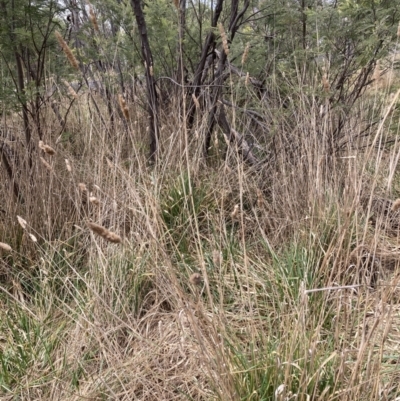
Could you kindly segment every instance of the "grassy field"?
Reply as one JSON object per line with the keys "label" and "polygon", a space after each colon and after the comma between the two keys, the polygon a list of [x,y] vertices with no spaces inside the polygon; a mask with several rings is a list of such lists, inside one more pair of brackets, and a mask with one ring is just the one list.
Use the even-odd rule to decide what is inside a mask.
{"label": "grassy field", "polygon": [[[400,400],[399,334],[400,314],[399,235],[400,178],[397,165],[400,155],[397,88],[372,87],[352,110],[339,137],[332,135],[340,110],[324,108],[299,84],[286,108],[277,100],[274,108],[261,104],[240,104],[239,93],[251,89],[242,83],[230,100],[239,106],[228,113],[232,126],[243,132],[255,127],[246,125],[243,109],[256,106],[269,137],[258,139],[253,151],[263,163],[249,167],[234,144],[228,145],[221,131],[214,133],[208,160],[201,153],[207,116],[197,118],[194,128],[188,132],[179,102],[173,102],[162,111],[158,162],[148,165],[147,116],[135,102],[126,102],[125,119],[104,126],[93,106],[94,101],[105,110],[100,97],[81,95],[74,101],[64,133],[50,109],[42,115],[47,137],[35,148],[32,172],[27,173],[19,132],[21,125],[18,114],[4,119],[18,140],[9,144],[19,156],[21,168],[17,176],[23,201],[17,202],[8,179],[0,181],[0,400]],[[69,94],[58,101],[63,112]]]}

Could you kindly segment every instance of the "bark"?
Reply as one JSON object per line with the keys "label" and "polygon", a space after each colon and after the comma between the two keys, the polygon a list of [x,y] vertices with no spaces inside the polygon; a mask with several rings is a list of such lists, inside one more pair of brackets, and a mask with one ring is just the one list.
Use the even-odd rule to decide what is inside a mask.
{"label": "bark", "polygon": [[24,75],[23,71],[22,62],[20,54],[16,50],[15,55],[17,69],[17,73],[19,97],[21,103],[24,127],[26,147],[28,155],[28,161],[29,169],[31,169],[33,164],[32,159],[32,135],[30,126],[29,122],[28,107],[25,95]]}
{"label": "bark", "polygon": [[[202,53],[194,75],[194,77],[192,85],[193,89],[190,95],[190,101],[188,110],[188,119],[187,119],[189,128],[193,126],[195,111],[195,106],[194,102],[192,98],[193,93],[197,99],[198,98],[201,90],[201,87],[204,81],[204,74],[203,74],[206,62],[211,52],[212,54],[215,47],[215,35],[212,30],[207,36],[202,49]],[[215,12],[213,13],[212,24],[211,23],[212,29],[216,27],[220,16],[222,11],[224,0],[218,0],[215,8]]]}
{"label": "bark", "polygon": [[[204,150],[204,155],[207,156],[211,141],[212,132],[213,132],[216,121],[216,116],[218,108],[218,102],[220,97],[221,97],[223,85],[225,78],[224,70],[225,70],[228,58],[224,50],[223,50],[219,59],[218,69],[216,75],[214,88],[212,90],[212,96],[211,107],[209,113]],[[231,5],[231,14],[229,28],[229,33],[230,41],[232,41],[243,17],[249,5],[249,0],[246,0],[242,10],[238,13],[238,6],[239,0],[232,0]]]}
{"label": "bark", "polygon": [[183,48],[183,44],[185,35],[186,23],[186,0],[179,0],[179,10],[178,8],[179,15],[179,30],[178,35],[177,58],[177,64],[176,81],[181,84],[185,84],[185,73],[184,69],[185,67],[183,61],[183,55],[184,53]]}
{"label": "bark", "polygon": [[[24,200],[21,194],[17,180],[15,172],[16,172],[17,168],[15,164],[18,164],[15,153],[13,155],[13,150],[5,143],[3,138],[2,144],[1,142],[0,147],[0,153],[3,165],[9,178],[9,180],[13,188],[13,192],[16,200],[24,204]],[[1,138],[1,131],[0,136]]]}
{"label": "bark", "polygon": [[150,161],[154,162],[156,159],[156,155],[158,144],[159,131],[158,112],[158,99],[156,89],[155,80],[153,74],[153,58],[149,43],[146,24],[140,0],[131,0],[131,5],[133,9],[135,16],[140,36],[142,57],[146,71],[146,77],[147,93],[149,120],[150,146]]}

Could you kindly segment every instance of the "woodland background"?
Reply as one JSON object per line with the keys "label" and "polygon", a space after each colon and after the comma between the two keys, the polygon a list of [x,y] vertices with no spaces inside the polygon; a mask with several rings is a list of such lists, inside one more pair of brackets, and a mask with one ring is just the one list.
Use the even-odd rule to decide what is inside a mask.
{"label": "woodland background", "polygon": [[173,0],[130,0],[56,1],[0,0],[0,355],[0,396],[4,400],[400,400],[399,332],[400,316],[399,259],[400,202],[399,77],[400,2],[391,0]]}

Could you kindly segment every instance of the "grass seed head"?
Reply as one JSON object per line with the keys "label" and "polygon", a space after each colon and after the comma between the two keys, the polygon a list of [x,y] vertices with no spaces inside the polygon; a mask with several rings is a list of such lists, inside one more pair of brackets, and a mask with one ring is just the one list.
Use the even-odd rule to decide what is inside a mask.
{"label": "grass seed head", "polygon": [[229,55],[229,49],[227,37],[226,33],[222,24],[223,23],[219,23],[218,26],[220,31],[222,43],[224,51],[227,56]]}
{"label": "grass seed head", "polygon": [[65,161],[66,167],[68,172],[72,172],[72,168],[70,163],[68,159],[65,159]]}
{"label": "grass seed head", "polygon": [[221,252],[215,249],[212,252],[212,258],[214,266],[220,266],[221,264]]}
{"label": "grass seed head", "polygon": [[122,243],[122,241],[121,237],[117,234],[110,231],[104,227],[95,223],[89,222],[87,222],[88,227],[90,228],[92,232],[98,235],[107,241],[113,243]]}
{"label": "grass seed head", "polygon": [[30,233],[28,234],[32,241],[35,243],[37,242],[37,238],[32,234]]}
{"label": "grass seed head", "polygon": [[64,80],[63,81],[63,82],[67,89],[69,94],[76,99],[78,99],[78,95],[71,85],[70,85],[68,81]]}
{"label": "grass seed head", "polygon": [[231,217],[232,219],[236,219],[238,217],[239,211],[239,205],[236,204],[234,207],[233,212],[232,210]]}
{"label": "grass seed head", "polygon": [[85,184],[84,183],[80,183],[79,182],[78,187],[80,191],[80,192],[84,193],[82,192],[87,192],[87,188]]}
{"label": "grass seed head", "polygon": [[393,203],[391,209],[393,211],[397,211],[400,207],[400,198],[398,199],[396,199]]}
{"label": "grass seed head", "polygon": [[250,47],[250,43],[248,42],[246,45],[245,49],[243,53],[241,62],[242,66],[244,65],[247,59],[249,52]]}
{"label": "grass seed head", "polygon": [[99,27],[98,25],[96,16],[93,10],[92,6],[89,1],[88,3],[89,9],[89,18],[95,31],[99,32]]}
{"label": "grass seed head", "polygon": [[196,285],[198,286],[202,284],[203,280],[203,279],[200,273],[194,273],[190,276],[189,280],[191,284]]}
{"label": "grass seed head", "polygon": [[47,170],[52,171],[52,167],[51,166],[44,158],[40,157],[40,160],[41,162]]}
{"label": "grass seed head", "polygon": [[17,215],[17,218],[18,222],[23,229],[26,229],[27,225],[27,221],[25,220],[21,217]]}
{"label": "grass seed head", "polygon": [[39,148],[43,150],[46,153],[50,155],[55,155],[56,153],[56,152],[53,148],[48,145],[44,144],[43,141],[39,141]]}
{"label": "grass seed head", "polygon": [[96,206],[99,206],[100,204],[100,202],[97,197],[93,196],[90,196],[89,199],[90,202]]}
{"label": "grass seed head", "polygon": [[57,31],[55,31],[55,34],[56,38],[60,45],[63,51],[64,52],[73,68],[74,68],[79,71],[79,64],[71,49],[70,48],[63,38],[61,34]]}
{"label": "grass seed head", "polygon": [[129,120],[129,110],[126,104],[126,102],[122,95],[120,93],[118,97],[119,101],[119,104],[122,112],[126,120]]}
{"label": "grass seed head", "polygon": [[330,85],[328,79],[328,77],[326,73],[324,73],[322,77],[322,83],[324,91],[328,93],[330,89]]}
{"label": "grass seed head", "polygon": [[1,242],[0,243],[0,249],[2,249],[8,252],[11,252],[12,250],[11,246],[5,243]]}

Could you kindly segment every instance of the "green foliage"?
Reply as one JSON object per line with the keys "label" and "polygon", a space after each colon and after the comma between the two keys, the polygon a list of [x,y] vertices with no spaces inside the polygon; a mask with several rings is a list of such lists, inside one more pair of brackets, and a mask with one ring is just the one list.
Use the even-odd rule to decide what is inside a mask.
{"label": "green foliage", "polygon": [[[193,239],[193,229],[197,224],[201,230],[202,221],[205,217],[210,205],[207,195],[207,189],[203,184],[195,185],[190,179],[188,175],[184,173],[177,178],[175,182],[164,195],[161,206],[162,210],[162,217],[171,238],[179,251],[185,254],[189,253],[191,246],[191,242]],[[195,224],[194,220],[198,221]]]}
{"label": "green foliage", "polygon": [[[40,368],[44,373],[52,363],[52,352],[58,346],[59,340],[56,332],[48,334],[46,324],[47,323],[39,321],[22,308],[13,308],[1,324],[1,330],[4,335],[3,340],[5,340],[0,350],[0,391],[7,393],[12,388],[23,386],[21,382],[21,378],[29,374],[29,369]],[[42,383],[52,378],[43,375],[40,380]]]}
{"label": "green foliage", "polygon": [[266,80],[267,85],[279,93],[280,99],[295,98],[297,92],[302,95],[306,94],[323,97],[321,80],[324,73],[328,74],[331,91],[330,99],[341,104],[353,105],[355,94],[351,93],[357,76],[363,68],[367,68],[371,74],[376,60],[383,58],[393,49],[397,30],[397,24],[400,7],[397,2],[362,2],[356,1],[338,2],[319,2],[309,1],[305,2],[306,7],[303,11],[297,2],[286,2],[284,7],[281,2],[273,0],[259,2],[259,10],[256,21],[242,25],[237,39],[232,45],[232,60],[240,68],[241,55],[247,43],[250,44],[249,56],[243,69],[261,80]]}
{"label": "green foliage", "polygon": [[293,398],[317,400],[326,399],[335,392],[335,373],[336,353],[331,349],[316,350],[308,348],[313,340],[309,338],[299,338],[297,333],[291,333],[293,348],[284,348],[278,339],[269,336],[267,332],[256,340],[257,346],[253,344],[249,346],[249,349],[245,349],[240,341],[227,342],[226,346],[230,351],[230,362],[235,368],[235,388],[240,400],[247,400],[270,401],[293,397]]}
{"label": "green foliage", "polygon": [[[0,15],[0,68],[3,83],[0,95],[0,108],[5,111],[14,110],[29,101],[33,101],[40,90],[38,86],[44,78],[44,72],[43,67],[47,56],[47,52],[51,53],[55,49],[56,41],[51,35],[58,23],[57,16],[62,11],[62,7],[53,0],[38,3],[32,2],[28,4],[23,1],[6,1],[2,3],[2,11]],[[24,70],[18,70],[16,59],[20,59]],[[24,82],[25,90],[23,93],[19,85],[20,79]]]}
{"label": "green foliage", "polygon": [[172,2],[168,2],[165,0],[155,0],[148,3],[144,8],[150,41],[155,63],[154,67],[156,75],[164,75],[173,76],[176,63],[176,54],[178,42],[177,27],[177,12]]}

